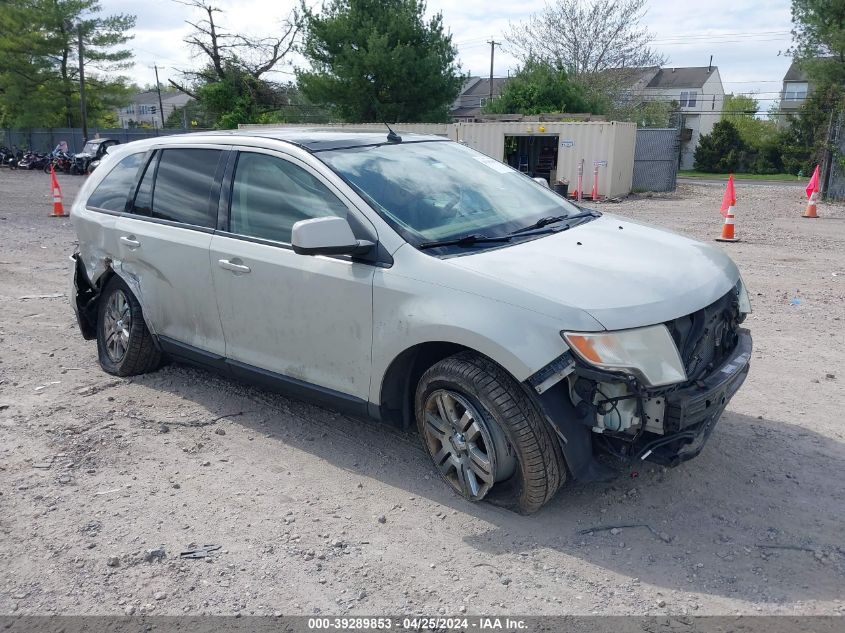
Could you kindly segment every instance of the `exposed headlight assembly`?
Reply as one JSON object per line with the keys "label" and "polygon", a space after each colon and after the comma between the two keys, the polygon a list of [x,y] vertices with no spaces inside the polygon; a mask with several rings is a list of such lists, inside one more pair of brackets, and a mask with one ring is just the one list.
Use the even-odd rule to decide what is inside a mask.
{"label": "exposed headlight assembly", "polygon": [[742,278],[740,276],[740,279],[736,286],[739,305],[738,307],[741,314],[748,314],[752,312],[752,309],[749,294]]}
{"label": "exposed headlight assembly", "polygon": [[685,381],[687,377],[685,369],[675,344],[666,326],[661,324],[652,326],[612,332],[588,333],[560,332],[564,339],[575,353],[587,363],[601,369],[631,373],[647,386],[657,387]]}

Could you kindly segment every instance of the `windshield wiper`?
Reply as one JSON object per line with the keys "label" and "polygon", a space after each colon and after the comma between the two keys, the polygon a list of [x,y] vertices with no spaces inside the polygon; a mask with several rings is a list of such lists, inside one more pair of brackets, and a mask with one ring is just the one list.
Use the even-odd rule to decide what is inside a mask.
{"label": "windshield wiper", "polygon": [[497,242],[508,242],[512,239],[509,235],[495,236],[487,236],[479,234],[470,234],[455,238],[425,242],[418,246],[419,249],[427,249],[444,246],[470,246],[478,243]]}
{"label": "windshield wiper", "polygon": [[[548,225],[566,221],[566,222],[588,217],[599,217],[598,212],[589,210],[570,216],[551,216],[541,218],[534,223],[525,227],[512,231],[507,235],[515,235],[531,231],[542,228]],[[565,230],[569,228],[569,223],[565,228],[560,230]]]}

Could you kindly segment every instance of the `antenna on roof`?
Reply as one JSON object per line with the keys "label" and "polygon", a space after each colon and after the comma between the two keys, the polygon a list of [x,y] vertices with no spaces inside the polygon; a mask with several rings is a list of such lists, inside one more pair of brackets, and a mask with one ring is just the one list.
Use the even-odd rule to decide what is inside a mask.
{"label": "antenna on roof", "polygon": [[402,143],[402,137],[395,133],[392,129],[387,123],[388,122],[384,121],[383,122],[389,131],[387,137],[387,141],[393,143]]}
{"label": "antenna on roof", "polygon": [[708,66],[708,73],[712,71],[712,66],[713,56],[711,53],[710,60]]}
{"label": "antenna on roof", "polygon": [[378,117],[387,128],[388,130],[387,141],[390,143],[401,143],[403,138],[394,132],[390,126],[386,121],[382,113],[382,105],[378,99],[374,98],[375,106],[376,113]]}

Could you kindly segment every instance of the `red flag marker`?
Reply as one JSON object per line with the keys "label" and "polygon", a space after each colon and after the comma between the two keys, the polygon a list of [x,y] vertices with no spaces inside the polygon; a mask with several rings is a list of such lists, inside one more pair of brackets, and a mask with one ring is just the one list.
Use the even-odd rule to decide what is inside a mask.
{"label": "red flag marker", "polygon": [[805,190],[806,194],[809,199],[806,209],[802,217],[807,218],[818,218],[817,209],[817,200],[820,187],[819,166],[817,164],[812,176]]}

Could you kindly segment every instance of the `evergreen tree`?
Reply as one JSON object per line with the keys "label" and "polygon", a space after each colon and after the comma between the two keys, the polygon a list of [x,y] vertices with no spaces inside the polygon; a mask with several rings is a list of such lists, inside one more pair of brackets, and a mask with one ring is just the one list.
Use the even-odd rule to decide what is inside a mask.
{"label": "evergreen tree", "polygon": [[344,120],[351,122],[401,121],[406,122],[435,122],[448,120],[449,106],[458,94],[465,78],[460,74],[450,34],[445,32],[441,13],[425,20],[426,3],[421,0],[328,0],[320,14],[305,10],[305,41],[303,52],[311,64],[311,70],[299,70],[297,76],[301,92],[313,103],[328,106]]}
{"label": "evergreen tree", "polygon": [[115,107],[127,103],[130,91],[126,78],[97,73],[121,71],[131,65],[131,51],[121,47],[132,37],[127,33],[134,25],[136,17],[128,15],[100,16],[101,8],[98,0],[5,0],[0,5],[0,99],[7,125],[25,127],[80,126],[79,100],[78,41],[80,33],[84,51],[89,123],[96,124]]}

